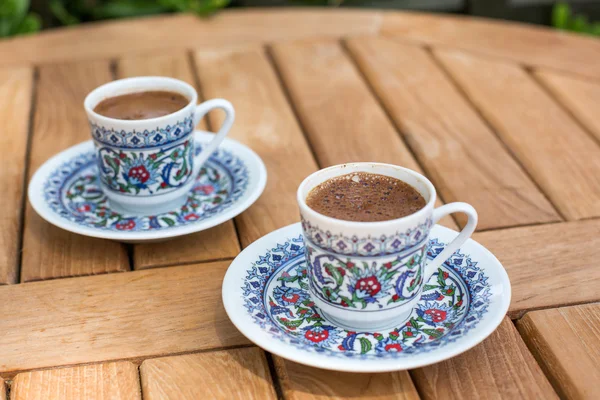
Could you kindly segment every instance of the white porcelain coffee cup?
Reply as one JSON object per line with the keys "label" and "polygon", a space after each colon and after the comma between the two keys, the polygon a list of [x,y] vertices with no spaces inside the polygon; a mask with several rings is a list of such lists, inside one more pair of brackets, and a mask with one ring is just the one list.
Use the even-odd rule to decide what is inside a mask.
{"label": "white porcelain coffee cup", "polygon": [[[158,214],[177,208],[184,203],[201,167],[227,135],[234,121],[235,115],[233,105],[224,99],[212,99],[197,106],[198,94],[192,86],[180,80],[164,77],[137,77],[113,81],[95,89],[85,98],[84,107],[89,119],[93,141],[96,148],[100,182],[112,208],[117,211],[132,214]],[[145,91],[167,91],[181,94],[189,100],[188,104],[180,110],[162,117],[140,120],[123,120],[106,117],[95,112],[94,108],[103,100],[111,97]],[[210,110],[221,109],[227,114],[225,120],[212,141],[198,152],[194,140],[194,127]]]}
{"label": "white porcelain coffee cup", "polygon": [[[421,174],[399,166],[377,163],[350,163],[323,169],[309,176],[298,186],[297,199],[300,209],[308,270],[310,292],[314,302],[330,320],[350,330],[377,330],[397,325],[407,319],[418,301],[424,285],[438,269],[473,233],[477,224],[477,212],[469,204],[457,202],[435,208],[436,190],[430,181]],[[328,179],[358,172],[363,172],[393,177],[411,185],[424,197],[426,204],[424,208],[408,216],[392,220],[375,222],[359,222],[340,220],[318,213],[306,204],[306,198],[311,190]],[[468,215],[468,222],[457,237],[450,243],[432,260],[428,260],[427,249],[430,230],[442,217],[458,211]]]}

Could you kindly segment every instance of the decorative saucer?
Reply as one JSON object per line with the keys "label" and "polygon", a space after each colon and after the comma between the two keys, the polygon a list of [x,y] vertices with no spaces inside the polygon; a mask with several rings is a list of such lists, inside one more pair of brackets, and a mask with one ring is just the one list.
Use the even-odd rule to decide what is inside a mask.
{"label": "decorative saucer", "polygon": [[[497,259],[483,246],[472,240],[467,241],[431,278],[424,287],[420,300],[408,319],[397,326],[375,332],[349,331],[328,320],[314,304],[309,293],[301,225],[297,223],[275,231],[258,240],[248,247],[233,261],[224,278],[222,296],[227,314],[236,327],[248,338],[263,349],[282,357],[302,364],[326,369],[351,372],[381,372],[416,368],[445,360],[472,348],[492,333],[504,318],[510,304],[511,288],[507,273]],[[458,233],[437,224],[432,230],[427,255],[431,259],[443,249]]]}
{"label": "decorative saucer", "polygon": [[[42,165],[32,178],[28,191],[29,200],[36,212],[47,221],[65,230],[88,236],[130,242],[156,241],[205,230],[233,218],[245,210],[256,201],[263,191],[266,184],[266,169],[260,157],[249,148],[232,139],[225,139],[218,149],[203,166],[184,205],[163,214],[136,216],[118,213],[112,209],[99,184],[97,171],[96,156],[93,141],[88,141],[74,146],[58,154]],[[196,131],[197,151],[201,150],[203,143],[208,143],[214,136],[209,133]]]}

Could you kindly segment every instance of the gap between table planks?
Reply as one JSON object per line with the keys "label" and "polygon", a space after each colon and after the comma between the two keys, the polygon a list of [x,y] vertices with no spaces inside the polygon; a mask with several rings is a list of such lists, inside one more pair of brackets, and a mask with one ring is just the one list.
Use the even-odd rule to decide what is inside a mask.
{"label": "gap between table planks", "polygon": [[[446,201],[464,201],[474,206],[479,214],[478,230],[483,230],[557,221],[561,220],[553,207],[509,154],[495,135],[424,49],[411,45],[400,43],[391,38],[351,38],[346,42],[349,50],[408,143],[431,176],[433,183]],[[466,223],[466,216],[457,213],[461,227]]]}
{"label": "gap between table planks", "polygon": [[564,107],[571,112],[576,119],[600,142],[600,120],[597,114],[600,102],[600,82],[595,82],[545,69],[538,69],[534,71],[534,75],[554,96],[556,100],[563,104]]}
{"label": "gap between table planks", "polygon": [[9,377],[20,371],[116,360],[136,360],[170,354],[244,345],[249,343],[229,321],[221,302],[221,284],[229,262],[215,262],[174,267],[150,269],[119,274],[111,274],[44,281],[0,287],[0,312],[2,316],[3,336],[0,342],[0,377]]}
{"label": "gap between table planks", "polygon": [[299,400],[336,399],[358,398],[384,400],[392,399],[405,400],[419,400],[419,395],[407,371],[400,371],[389,373],[368,373],[370,374],[340,372],[323,370],[303,365],[286,360],[277,356],[273,356],[278,379],[282,387],[283,397],[287,400]]}
{"label": "gap between table planks", "polygon": [[510,319],[505,318],[498,328],[486,339],[479,345],[464,353],[445,361],[429,366],[417,369],[411,371],[411,375],[419,393],[423,399],[496,399],[500,398],[533,399],[559,399],[555,392],[526,346]]}
{"label": "gap between table planks", "polygon": [[[240,247],[233,221],[228,221],[208,230],[181,237],[176,239],[176,244],[172,241],[144,244],[133,245],[133,265],[135,269],[182,264],[232,258],[240,252]],[[117,63],[117,78],[140,76],[167,76],[182,80],[197,87],[195,77],[191,65],[190,54],[182,51],[177,53],[143,54],[133,55],[120,59]],[[197,129],[208,130],[205,118],[198,124]],[[199,102],[203,101],[201,92],[199,92]]]}
{"label": "gap between table planks", "polygon": [[[94,88],[112,79],[109,63],[104,61],[81,63],[49,65],[39,67],[39,77],[36,90],[35,111],[28,172],[30,177],[46,160],[70,146],[86,140],[90,140],[90,132],[87,118],[83,109],[83,99]],[[45,279],[123,271],[129,270],[129,262],[125,246],[116,242],[91,238],[71,233],[56,227],[43,220],[27,202],[25,212],[21,278],[22,282]]]}
{"label": "gap between table planks", "polygon": [[560,31],[530,24],[525,24],[464,16],[439,16],[434,14],[418,13],[384,13],[380,35],[399,37],[439,47],[459,49],[477,54],[538,67],[546,67],[596,79],[600,78],[600,42],[595,38],[584,35]]}
{"label": "gap between table planks", "polygon": [[[23,201],[26,190],[24,186],[27,144],[29,135],[29,123],[33,93],[34,79],[34,71],[32,67],[16,67],[12,68],[0,68],[0,128],[3,133],[0,137],[0,147],[3,151],[3,167],[0,171],[0,187],[4,188],[0,199],[0,223],[2,227],[0,233],[0,285],[16,283],[18,279],[18,269],[21,238],[20,233],[22,217]],[[0,393],[3,387],[0,383]]]}
{"label": "gap between table planks", "polygon": [[512,289],[512,295],[509,315],[513,318],[518,318],[528,310],[600,301],[600,268],[598,268],[598,248],[600,248],[600,219],[526,227],[522,227],[477,233],[473,237],[499,259],[508,273]]}
{"label": "gap between table planks", "polygon": [[[423,173],[422,169],[403,142],[356,69],[337,41],[329,40],[307,40],[286,44],[277,44],[272,47],[272,53],[284,84],[321,168],[349,162],[373,161],[400,165]],[[451,217],[446,217],[440,223],[454,229],[458,229]]]}
{"label": "gap between table planks", "polygon": [[277,398],[272,381],[264,351],[256,347],[167,357],[147,360],[143,362],[140,368],[141,382],[144,400],[192,400],[209,398],[216,399],[247,399],[268,400]]}
{"label": "gap between table planks", "polygon": [[90,400],[142,400],[137,366],[130,362],[112,362],[114,363],[99,364],[20,373],[14,378],[11,388],[10,400],[46,400],[50,399],[71,400],[85,399]]}
{"label": "gap between table planks", "polygon": [[434,55],[463,89],[468,97],[495,129],[501,138],[565,218],[571,220],[600,217],[600,147],[522,68],[516,65],[472,56],[453,51],[434,49]]}
{"label": "gap between table planks", "polygon": [[577,399],[596,399],[600,397],[600,303],[530,312],[517,322],[517,326],[523,338],[556,390],[562,398]]}

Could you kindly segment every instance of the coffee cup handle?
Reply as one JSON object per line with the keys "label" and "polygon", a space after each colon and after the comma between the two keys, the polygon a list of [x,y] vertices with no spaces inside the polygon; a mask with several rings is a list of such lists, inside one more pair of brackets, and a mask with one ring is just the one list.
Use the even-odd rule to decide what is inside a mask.
{"label": "coffee cup handle", "polygon": [[221,143],[229,132],[235,119],[235,111],[232,104],[228,101],[224,99],[212,99],[202,103],[196,107],[193,123],[195,127],[201,119],[209,112],[215,109],[222,109],[226,115],[224,122],[212,141],[194,158],[194,165],[193,176],[196,177],[201,167],[207,160]]}
{"label": "coffee cup handle", "polygon": [[450,243],[432,260],[425,267],[424,281],[427,282],[443,263],[457,250],[468,240],[475,230],[478,220],[478,215],[475,209],[469,204],[461,202],[453,202],[434,209],[432,217],[432,223],[435,224],[442,218],[450,214],[460,212],[466,214],[468,218],[467,223],[457,237]]}

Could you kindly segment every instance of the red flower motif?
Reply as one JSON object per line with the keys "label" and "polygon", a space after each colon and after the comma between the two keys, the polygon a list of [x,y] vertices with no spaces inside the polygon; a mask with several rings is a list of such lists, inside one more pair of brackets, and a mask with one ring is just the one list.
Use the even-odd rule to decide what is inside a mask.
{"label": "red flower motif", "polygon": [[308,329],[305,334],[305,338],[309,340],[314,343],[317,343],[321,342],[329,337],[329,331],[325,329],[319,331],[315,331]]}
{"label": "red flower motif", "polygon": [[120,160],[118,158],[114,158],[113,161],[114,161],[116,165],[120,165]]}
{"label": "red flower motif", "polygon": [[435,299],[439,301],[440,301],[444,299],[444,295],[442,294],[441,294]]}
{"label": "red flower motif", "polygon": [[450,276],[449,275],[447,271],[446,273],[444,270],[443,274],[443,278],[446,279]]}
{"label": "red flower motif", "polygon": [[201,217],[197,214],[195,213],[191,213],[187,215],[183,218],[187,221],[195,221],[199,219]]}
{"label": "red flower motif", "polygon": [[349,269],[354,267],[355,265],[355,263],[349,262],[347,262],[346,265],[347,268]]}
{"label": "red flower motif", "polygon": [[317,313],[316,312],[313,316],[313,318],[314,318],[318,319],[322,317]]}
{"label": "red flower motif", "polygon": [[459,307],[462,306],[463,302],[461,299],[460,301],[455,304],[455,306]]}
{"label": "red flower motif", "polygon": [[373,336],[373,337],[377,339],[378,338],[382,337],[382,334],[378,333],[374,333]]}
{"label": "red flower motif", "polygon": [[343,345],[339,345],[338,348],[340,351],[346,351]]}
{"label": "red flower motif", "polygon": [[347,334],[347,336],[351,336],[356,334],[356,332],[352,331],[348,331]]}
{"label": "red flower motif", "polygon": [[122,152],[120,152],[119,155],[120,158],[122,159],[126,158],[126,155]]}
{"label": "red flower motif", "polygon": [[415,336],[414,335],[412,331],[408,331],[404,334],[409,337]]}
{"label": "red flower motif", "polygon": [[304,315],[310,310],[307,309],[303,309],[299,311],[299,314]]}
{"label": "red flower motif", "polygon": [[305,269],[304,268],[301,272],[302,275],[306,275],[307,274],[307,270]]}
{"label": "red flower motif", "polygon": [[392,262],[386,262],[388,263],[384,263],[383,265],[386,269],[390,269],[392,266]]}
{"label": "red flower motif", "polygon": [[145,183],[150,177],[150,173],[148,171],[145,166],[141,165],[134,167],[129,170],[128,175],[130,178],[134,178],[141,182],[141,183]]}
{"label": "red flower motif", "polygon": [[155,154],[151,154],[149,157],[150,159],[155,160],[157,157],[157,155]]}
{"label": "red flower motif", "polygon": [[342,267],[338,267],[336,268],[338,271],[343,276],[345,276],[346,272],[345,271]]}
{"label": "red flower motif", "polygon": [[442,322],[446,319],[447,315],[447,312],[442,310],[436,309],[430,309],[425,311],[425,314],[431,316],[433,322],[437,323]]}
{"label": "red flower motif", "polygon": [[287,295],[282,295],[282,300],[287,302],[295,304],[299,299],[301,297],[297,294],[294,294],[290,297],[285,296]]}
{"label": "red flower motif", "polygon": [[401,352],[402,350],[402,348],[400,344],[398,343],[394,343],[392,344],[387,344],[384,348],[386,352]]}
{"label": "red flower motif", "polygon": [[375,276],[367,276],[369,277],[362,278],[357,281],[355,285],[355,289],[365,291],[368,295],[372,297],[378,293],[381,289],[381,285],[378,280]]}
{"label": "red flower motif", "polygon": [[315,305],[314,302],[310,302],[306,305],[309,307],[313,307]]}
{"label": "red flower motif", "polygon": [[163,188],[165,188],[169,185],[165,182],[162,182],[160,186]]}
{"label": "red flower motif", "polygon": [[407,326],[412,326],[411,322],[409,321],[404,325]]}
{"label": "red flower motif", "polygon": [[87,212],[91,210],[91,206],[89,204],[85,204],[77,208],[77,211],[82,212]]}
{"label": "red flower motif", "polygon": [[102,211],[97,214],[99,215],[97,216],[104,217],[106,213],[103,211]]}
{"label": "red flower motif", "polygon": [[392,296],[392,300],[395,301],[399,300],[399,298],[398,294],[395,294]]}
{"label": "red flower motif", "polygon": [[133,219],[130,219],[126,220],[120,221],[115,225],[118,230],[132,230],[135,226],[135,222]]}
{"label": "red flower motif", "polygon": [[349,307],[348,303],[346,303],[343,299],[340,304],[344,307]]}

